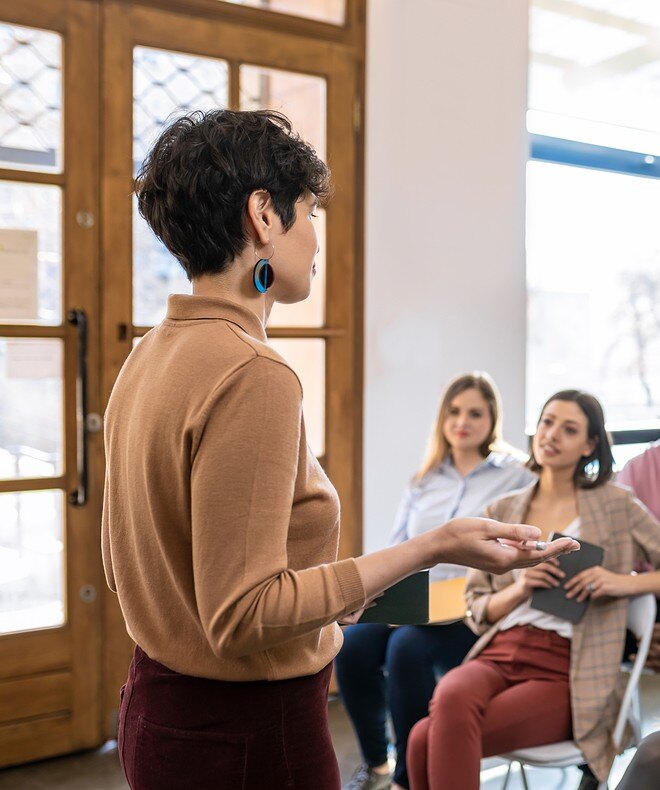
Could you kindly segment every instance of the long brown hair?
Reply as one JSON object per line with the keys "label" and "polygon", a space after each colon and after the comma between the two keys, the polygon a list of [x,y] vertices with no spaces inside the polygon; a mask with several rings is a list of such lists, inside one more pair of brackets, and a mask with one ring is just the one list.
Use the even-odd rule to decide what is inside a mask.
{"label": "long brown hair", "polygon": [[[590,455],[580,459],[575,469],[574,482],[578,488],[595,488],[609,481],[613,474],[613,458],[610,439],[606,429],[604,413],[601,404],[594,395],[578,390],[564,390],[556,393],[547,400],[540,412],[539,423],[548,405],[554,401],[566,401],[576,403],[587,418],[588,426],[587,430],[588,438],[595,441],[594,449]],[[539,473],[542,468],[537,462],[533,453],[533,437],[530,437],[530,456],[527,466],[531,471]]]}
{"label": "long brown hair", "polygon": [[479,391],[488,404],[491,419],[491,430],[488,436],[479,449],[484,458],[488,456],[491,451],[502,445],[502,433],[501,429],[502,419],[501,397],[494,381],[487,373],[479,371],[468,374],[462,375],[452,380],[445,389],[441,397],[439,408],[432,432],[429,438],[427,449],[423,462],[414,479],[419,480],[430,471],[444,462],[450,453],[451,447],[445,437],[443,427],[451,402],[461,393],[470,389],[475,389]]}

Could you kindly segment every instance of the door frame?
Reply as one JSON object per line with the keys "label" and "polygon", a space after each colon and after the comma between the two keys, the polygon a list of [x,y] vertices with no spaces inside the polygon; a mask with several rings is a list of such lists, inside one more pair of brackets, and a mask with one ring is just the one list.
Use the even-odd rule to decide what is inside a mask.
{"label": "door frame", "polygon": [[[84,308],[89,319],[87,345],[88,381],[87,401],[89,412],[101,412],[99,337],[99,287],[98,183],[99,173],[99,72],[98,67],[99,7],[85,0],[0,0],[0,18],[3,22],[55,32],[62,36],[63,134],[64,170],[58,174],[2,168],[0,179],[22,183],[58,185],[62,190],[62,323],[58,326],[0,324],[0,335],[7,337],[60,338],[64,343],[64,472],[61,477],[1,482],[0,492],[59,488],[64,491],[65,507],[64,520],[67,616],[63,626],[0,636],[0,700],[7,710],[23,713],[11,723],[0,726],[0,765],[5,766],[98,745],[101,740],[101,594],[104,583],[99,553],[103,479],[103,450],[101,433],[87,435],[89,498],[82,508],[69,504],[67,494],[77,487],[76,412],[77,330],[66,322],[69,309]],[[83,602],[80,592],[85,586],[89,593]]]}

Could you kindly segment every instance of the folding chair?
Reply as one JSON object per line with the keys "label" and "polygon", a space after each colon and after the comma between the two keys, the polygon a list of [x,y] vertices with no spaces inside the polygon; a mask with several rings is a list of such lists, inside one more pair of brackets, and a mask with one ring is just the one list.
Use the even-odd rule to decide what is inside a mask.
{"label": "folding chair", "polygon": [[[623,734],[627,721],[631,725],[633,732],[633,745],[637,745],[641,739],[640,707],[639,698],[639,681],[648,653],[655,623],[656,609],[656,600],[654,595],[647,594],[630,599],[627,620],[627,627],[639,641],[639,647],[631,669],[612,737],[618,751],[622,745]],[[519,764],[524,788],[530,790],[525,770],[525,765],[536,767],[565,768],[586,763],[586,759],[574,741],[564,741],[515,751],[499,757],[509,761],[509,767],[501,790],[506,790],[514,762]],[[599,783],[599,790],[607,790],[607,781]]]}

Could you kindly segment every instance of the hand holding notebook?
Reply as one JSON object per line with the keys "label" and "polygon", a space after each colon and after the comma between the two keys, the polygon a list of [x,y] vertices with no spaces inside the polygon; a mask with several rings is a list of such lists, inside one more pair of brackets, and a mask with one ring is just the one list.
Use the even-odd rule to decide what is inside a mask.
{"label": "hand holding notebook", "polygon": [[[547,589],[535,589],[530,603],[531,607],[543,611],[574,623],[578,623],[586,611],[588,600],[580,602],[574,599],[568,599],[564,587],[567,582],[583,570],[596,565],[602,565],[604,553],[603,548],[599,546],[580,539],[580,551],[558,557],[559,566],[565,574],[561,584],[557,588]],[[552,539],[565,536],[560,533],[553,533]]]}

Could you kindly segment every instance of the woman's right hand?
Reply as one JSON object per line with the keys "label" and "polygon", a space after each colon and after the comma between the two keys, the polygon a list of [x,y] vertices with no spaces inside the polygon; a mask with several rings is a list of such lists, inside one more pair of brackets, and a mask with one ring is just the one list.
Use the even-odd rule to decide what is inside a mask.
{"label": "woman's right hand", "polygon": [[531,595],[534,589],[552,589],[560,586],[565,574],[560,568],[557,560],[553,558],[536,566],[523,569],[516,580],[515,584],[518,588],[521,594],[525,599]]}
{"label": "woman's right hand", "polygon": [[579,543],[571,538],[562,538],[543,544],[541,551],[535,547],[541,533],[537,527],[523,524],[504,524],[491,519],[479,518],[457,518],[412,540],[426,540],[429,553],[429,567],[439,563],[450,563],[462,565],[497,574],[502,574],[517,568],[531,567],[547,561],[561,554],[579,549]]}

